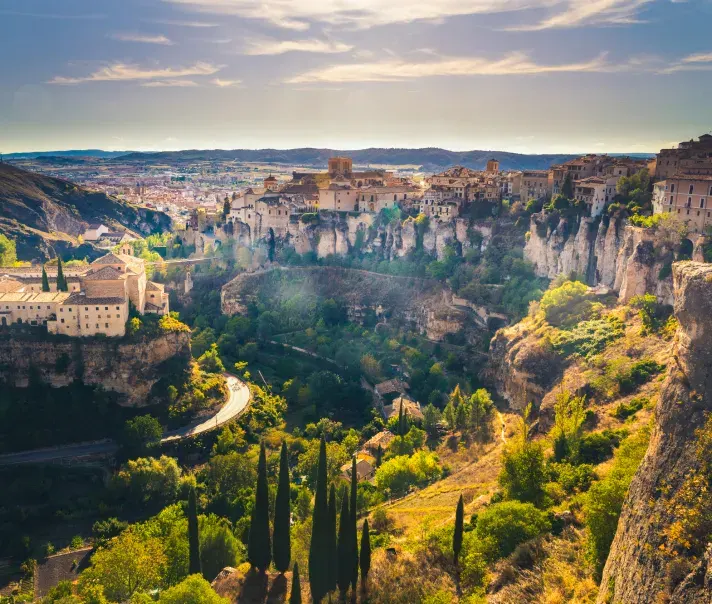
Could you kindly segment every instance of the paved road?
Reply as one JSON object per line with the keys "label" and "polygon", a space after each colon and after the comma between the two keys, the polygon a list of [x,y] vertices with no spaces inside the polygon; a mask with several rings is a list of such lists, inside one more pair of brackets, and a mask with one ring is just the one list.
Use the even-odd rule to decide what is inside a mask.
{"label": "paved road", "polygon": [[[26,451],[15,453],[0,455],[0,465],[13,465],[29,463],[41,463],[55,461],[63,459],[73,459],[98,455],[113,454],[118,450],[118,445],[110,439],[92,442],[78,443],[64,446]],[[232,374],[224,373],[230,392],[229,401],[212,417],[179,429],[166,433],[161,442],[170,442],[184,438],[191,437],[215,428],[239,416],[246,408],[249,402],[250,394],[248,386]]]}

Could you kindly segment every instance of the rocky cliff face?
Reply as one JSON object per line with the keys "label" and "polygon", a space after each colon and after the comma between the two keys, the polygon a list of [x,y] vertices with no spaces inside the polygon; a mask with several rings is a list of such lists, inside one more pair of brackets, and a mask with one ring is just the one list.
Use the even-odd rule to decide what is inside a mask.
{"label": "rocky cliff face", "polygon": [[636,295],[646,293],[654,293],[662,303],[673,304],[672,281],[669,270],[673,254],[652,230],[635,227],[620,219],[595,219],[584,217],[575,221],[562,218],[553,224],[549,223],[550,217],[543,214],[534,214],[531,219],[530,235],[525,248],[525,257],[535,265],[538,276],[553,278],[560,274],[574,273],[585,278],[590,285],[605,287],[618,293],[621,302],[626,302]]}
{"label": "rocky cliff face", "polygon": [[89,385],[95,385],[119,394],[119,404],[126,406],[143,406],[151,403],[148,399],[152,386],[162,377],[161,364],[176,357],[190,361],[190,333],[170,333],[146,341],[128,342],[109,339],[85,339],[33,341],[16,338],[0,340],[0,380],[21,387],[27,386],[30,372],[33,368],[39,371],[44,381],[55,387],[65,386],[78,379]]}
{"label": "rocky cliff face", "polygon": [[667,544],[664,530],[678,519],[669,499],[679,491],[689,472],[698,468],[699,462],[695,454],[697,430],[703,426],[712,406],[712,265],[684,261],[673,266],[675,305],[675,314],[680,324],[675,343],[675,363],[669,368],[656,411],[656,420],[648,451],[631,485],[618,526],[617,533],[604,570],[598,602],[636,604],[659,602],[683,603],[712,601],[712,573],[708,556],[704,557],[688,576],[678,585],[671,584],[670,560],[663,556],[662,551]]}
{"label": "rocky cliff face", "polygon": [[395,320],[409,323],[432,340],[441,341],[449,334],[460,333],[473,334],[483,328],[483,321],[468,308],[454,304],[452,290],[433,280],[394,276],[353,269],[333,267],[290,268],[278,268],[251,273],[243,273],[224,286],[221,293],[222,309],[225,314],[245,314],[249,303],[255,300],[260,291],[267,290],[273,298],[293,296],[297,293],[334,299],[345,304],[351,320],[358,320],[371,310],[382,320]]}

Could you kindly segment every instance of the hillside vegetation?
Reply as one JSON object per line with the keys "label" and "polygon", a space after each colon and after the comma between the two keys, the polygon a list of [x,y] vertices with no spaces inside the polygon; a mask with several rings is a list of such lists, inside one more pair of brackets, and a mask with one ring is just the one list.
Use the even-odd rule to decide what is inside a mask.
{"label": "hillside vegetation", "polygon": [[170,227],[170,218],[162,213],[135,207],[99,192],[93,192],[67,181],[26,171],[7,164],[0,164],[0,232],[16,241],[18,258],[22,260],[44,259],[68,252],[72,247],[71,255],[79,257],[92,254],[93,247],[86,245],[82,246],[77,237],[83,233],[88,223],[101,222],[112,228],[124,227],[142,234],[164,231]]}

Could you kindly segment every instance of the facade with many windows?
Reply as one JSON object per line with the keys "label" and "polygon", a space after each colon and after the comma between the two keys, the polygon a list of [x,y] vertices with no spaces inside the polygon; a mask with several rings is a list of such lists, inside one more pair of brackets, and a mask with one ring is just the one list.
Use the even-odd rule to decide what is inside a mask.
{"label": "facade with many windows", "polygon": [[712,175],[686,175],[679,174],[655,184],[653,198],[654,213],[669,213],[687,224],[690,232],[703,233],[712,223]]}

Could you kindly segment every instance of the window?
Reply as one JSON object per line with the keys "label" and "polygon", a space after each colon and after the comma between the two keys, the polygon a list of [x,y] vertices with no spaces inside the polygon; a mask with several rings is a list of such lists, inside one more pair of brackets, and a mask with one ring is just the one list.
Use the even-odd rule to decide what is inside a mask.
{"label": "window", "polygon": [[89,315],[85,315],[85,319],[88,319],[89,317]]}
{"label": "window", "polygon": [[109,310],[108,307],[109,306],[105,307],[105,310],[109,311],[107,310]]}
{"label": "window", "polygon": [[120,310],[119,306],[116,306],[116,310]]}
{"label": "window", "polygon": [[703,197],[700,201],[700,208],[704,208],[705,206],[705,200]]}
{"label": "window", "polygon": [[99,309],[98,305],[96,308],[95,306],[96,311],[100,310]]}
{"label": "window", "polygon": [[670,199],[669,202],[671,206],[673,203],[673,196],[670,196]]}
{"label": "window", "polygon": [[673,192],[675,191],[675,185],[674,183],[672,184],[671,185],[670,191]]}
{"label": "window", "polygon": [[98,329],[99,328],[99,324],[96,324],[96,328]]}
{"label": "window", "polygon": [[64,323],[65,321],[63,317],[60,321],[62,322],[60,323]]}
{"label": "window", "polygon": [[694,190],[694,185],[690,185],[689,188],[689,194],[693,194]]}
{"label": "window", "polygon": [[89,310],[88,309],[87,305],[86,307],[85,305],[85,311]]}
{"label": "window", "polygon": [[108,328],[109,326],[109,324],[107,323],[105,323],[105,328]]}

